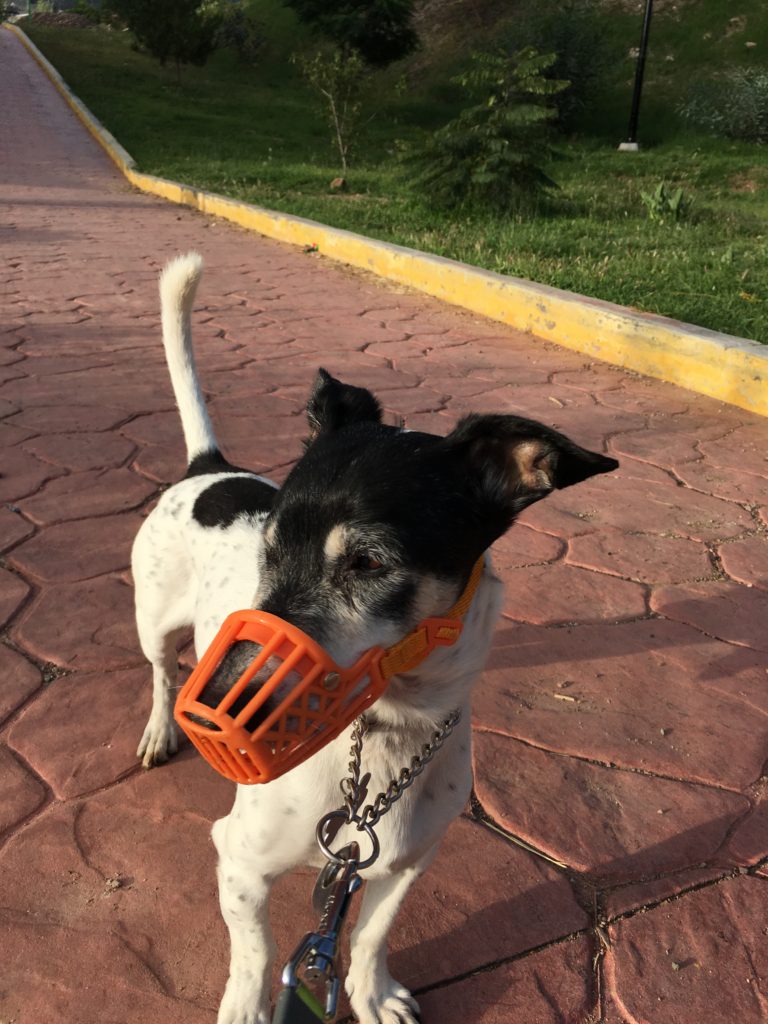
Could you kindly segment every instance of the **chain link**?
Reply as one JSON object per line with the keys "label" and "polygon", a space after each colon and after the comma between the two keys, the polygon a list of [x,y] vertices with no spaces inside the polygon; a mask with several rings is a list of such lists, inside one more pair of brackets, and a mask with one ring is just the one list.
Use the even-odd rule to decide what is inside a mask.
{"label": "chain link", "polygon": [[361,760],[363,739],[367,731],[367,723],[364,715],[357,719],[353,728],[348,777],[341,781],[340,786],[345,799],[348,823],[356,822],[358,830],[374,827],[382,817],[413,783],[433,758],[453,731],[461,716],[460,710],[453,710],[436,730],[429,741],[423,745],[421,752],[412,758],[409,766],[403,767],[398,776],[390,781],[386,791],[382,792],[360,812],[359,805],[362,799],[361,792],[364,788],[360,783]]}
{"label": "chain link", "polygon": [[350,760],[347,767],[350,774],[339,783],[344,799],[344,803],[347,814],[347,822],[351,822],[365,796],[365,786],[360,781],[360,774],[363,740],[368,728],[368,722],[362,714],[354,723],[352,734],[352,745],[350,751]]}

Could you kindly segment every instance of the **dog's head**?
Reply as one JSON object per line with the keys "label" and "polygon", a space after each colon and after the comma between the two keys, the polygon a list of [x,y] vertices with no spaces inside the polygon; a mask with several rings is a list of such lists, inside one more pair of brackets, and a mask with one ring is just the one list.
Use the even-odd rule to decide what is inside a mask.
{"label": "dog's head", "polygon": [[469,415],[446,438],[382,425],[380,404],[368,390],[343,384],[320,369],[308,406],[311,437],[306,452],[287,477],[265,525],[263,574],[256,605],[295,624],[324,646],[340,665],[351,665],[368,647],[393,645],[425,617],[444,614],[460,595],[479,556],[513,524],[521,510],[552,492],[618,467],[615,459],[585,450],[557,432],[535,421],[510,415]]}

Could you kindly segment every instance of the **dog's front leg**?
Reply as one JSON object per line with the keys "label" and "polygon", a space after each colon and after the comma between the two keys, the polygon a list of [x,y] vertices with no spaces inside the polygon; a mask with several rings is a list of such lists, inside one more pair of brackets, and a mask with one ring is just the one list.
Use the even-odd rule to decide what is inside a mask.
{"label": "dog's front leg", "polygon": [[173,702],[175,697],[178,668],[177,640],[181,634],[181,630],[172,630],[165,634],[139,612],[137,619],[141,645],[146,657],[152,663],[153,677],[153,696],[151,713],[137,750],[137,756],[142,758],[143,767],[148,768],[164,762],[177,751],[178,737],[176,726],[173,719]]}
{"label": "dog's front leg", "polygon": [[361,1024],[417,1024],[420,1018],[418,1004],[407,989],[392,978],[387,967],[387,936],[401,903],[410,887],[428,866],[434,854],[436,847],[414,865],[388,877],[367,881],[359,918],[351,937],[351,959],[346,985],[352,1008]]}
{"label": "dog's front leg", "polygon": [[271,966],[275,955],[275,946],[268,917],[268,899],[274,879],[260,871],[253,859],[238,856],[237,850],[244,845],[228,829],[229,818],[216,821],[211,834],[219,854],[218,875],[220,906],[229,931],[231,944],[230,973],[216,1024],[268,1024],[270,1017]]}

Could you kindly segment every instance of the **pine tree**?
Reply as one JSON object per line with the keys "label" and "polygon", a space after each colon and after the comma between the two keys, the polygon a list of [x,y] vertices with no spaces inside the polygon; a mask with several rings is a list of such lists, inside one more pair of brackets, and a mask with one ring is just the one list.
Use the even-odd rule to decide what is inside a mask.
{"label": "pine tree", "polygon": [[454,79],[476,101],[433,135],[422,150],[413,158],[421,170],[417,183],[426,189],[436,202],[454,207],[463,203],[489,205],[505,211],[519,206],[525,199],[557,186],[541,167],[552,157],[549,127],[557,112],[545,100],[566,88],[569,83],[547,78],[545,73],[555,62],[555,54],[541,54],[531,47],[512,55],[476,53],[470,70]]}

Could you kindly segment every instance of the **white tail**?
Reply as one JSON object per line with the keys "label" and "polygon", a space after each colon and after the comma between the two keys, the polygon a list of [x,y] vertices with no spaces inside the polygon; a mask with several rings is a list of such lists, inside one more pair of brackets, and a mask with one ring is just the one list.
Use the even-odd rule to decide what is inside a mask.
{"label": "white tail", "polygon": [[203,261],[199,253],[191,252],[172,260],[162,272],[160,279],[163,342],[172,385],[180,415],[189,462],[202,453],[216,451],[218,446],[199,385],[195,365],[191,334],[191,313],[198,284],[202,275]]}

